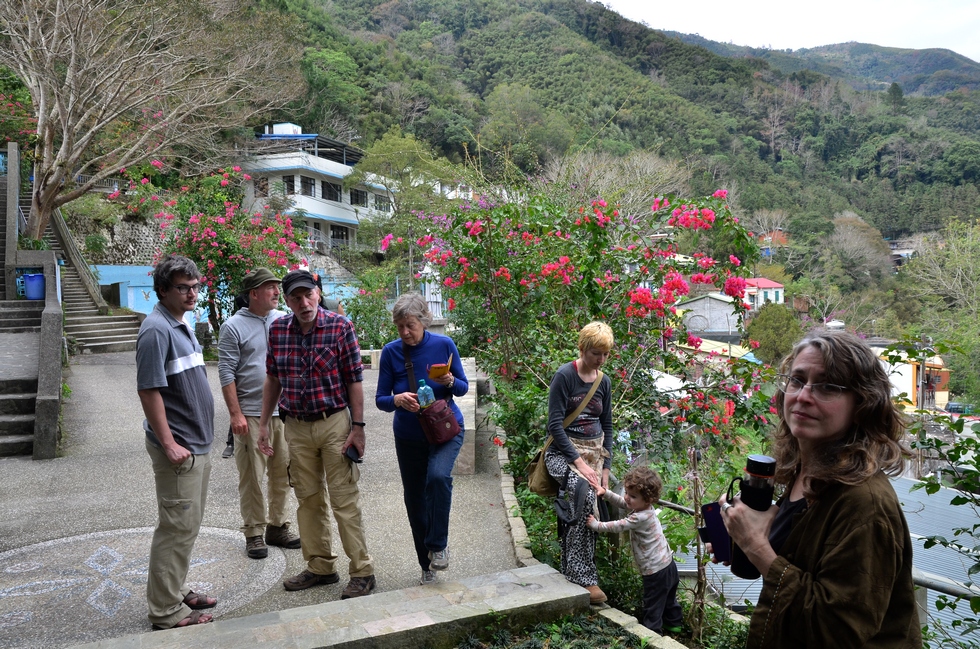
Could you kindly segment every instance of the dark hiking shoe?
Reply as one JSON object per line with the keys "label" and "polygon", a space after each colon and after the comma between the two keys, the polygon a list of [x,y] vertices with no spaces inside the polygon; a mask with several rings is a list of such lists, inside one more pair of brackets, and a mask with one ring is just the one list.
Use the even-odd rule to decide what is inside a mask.
{"label": "dark hiking shoe", "polygon": [[307,589],[311,587],[322,585],[333,584],[339,582],[339,576],[336,572],[324,575],[320,575],[307,570],[305,570],[295,576],[289,578],[283,581],[284,588],[288,591],[295,591]]}
{"label": "dark hiking shoe", "polygon": [[262,559],[267,557],[268,553],[268,548],[261,535],[246,537],[246,552],[248,557],[254,559]]}
{"label": "dark hiking shoe", "polygon": [[347,586],[342,593],[341,599],[346,599],[370,595],[374,590],[376,586],[376,582],[374,574],[366,577],[352,577]]}
{"label": "dark hiking shoe", "polygon": [[225,448],[222,453],[222,458],[227,459],[232,457],[234,453],[234,444],[228,444]]}
{"label": "dark hiking shoe", "polygon": [[301,542],[300,537],[289,529],[289,522],[281,526],[267,526],[265,537],[265,541],[268,545],[290,549],[297,549],[301,548]]}
{"label": "dark hiking shoe", "polygon": [[429,569],[437,571],[446,570],[449,565],[449,552],[447,547],[439,551],[429,551],[428,556],[430,560]]}

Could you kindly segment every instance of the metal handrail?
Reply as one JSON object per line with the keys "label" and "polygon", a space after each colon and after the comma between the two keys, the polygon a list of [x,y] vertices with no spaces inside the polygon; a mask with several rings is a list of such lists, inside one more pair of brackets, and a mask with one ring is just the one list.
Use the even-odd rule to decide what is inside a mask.
{"label": "metal handrail", "polygon": [[70,264],[76,269],[83,284],[96,305],[100,314],[107,314],[110,308],[102,296],[98,282],[75,242],[61,214],[60,209],[55,208],[52,213],[50,221],[53,229],[61,242],[63,250]]}

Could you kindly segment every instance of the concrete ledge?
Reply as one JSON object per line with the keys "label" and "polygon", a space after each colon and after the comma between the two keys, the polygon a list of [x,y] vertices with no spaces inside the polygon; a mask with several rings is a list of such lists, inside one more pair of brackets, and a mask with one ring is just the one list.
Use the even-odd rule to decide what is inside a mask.
{"label": "concrete ledge", "polygon": [[338,601],[233,619],[184,629],[174,629],[101,641],[78,646],[88,649],[159,648],[179,646],[183,649],[202,649],[262,646],[301,649],[327,647],[358,649],[420,648],[446,649],[454,647],[467,635],[497,624],[518,628],[541,621],[589,610],[588,591],[566,581],[561,574],[544,564],[427,586],[382,593],[363,598]]}

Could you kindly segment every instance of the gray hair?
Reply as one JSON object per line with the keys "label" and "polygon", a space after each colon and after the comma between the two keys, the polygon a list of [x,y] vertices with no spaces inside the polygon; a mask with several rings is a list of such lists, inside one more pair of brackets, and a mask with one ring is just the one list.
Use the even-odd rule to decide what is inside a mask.
{"label": "gray hair", "polygon": [[173,287],[173,277],[177,274],[186,275],[199,281],[202,277],[195,262],[183,256],[168,254],[156,265],[153,275],[153,285],[158,299],[163,299],[162,293]]}
{"label": "gray hair", "polygon": [[394,322],[409,316],[417,318],[425,329],[432,325],[433,317],[423,296],[417,292],[409,292],[401,295],[396,301],[392,310],[392,315]]}

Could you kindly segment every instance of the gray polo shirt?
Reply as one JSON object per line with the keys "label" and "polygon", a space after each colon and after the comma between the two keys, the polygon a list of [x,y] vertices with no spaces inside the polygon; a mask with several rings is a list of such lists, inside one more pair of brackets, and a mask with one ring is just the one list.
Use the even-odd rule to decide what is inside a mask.
{"label": "gray polo shirt", "polygon": [[[167,421],[176,442],[194,454],[208,454],[214,437],[213,426],[214,404],[201,347],[185,321],[176,319],[159,302],[142,324],[138,335],[136,353],[138,390],[158,389],[163,399]],[[144,418],[143,426],[148,440],[156,446],[161,445]]]}
{"label": "gray polo shirt", "polygon": [[[265,317],[254,314],[247,308],[242,308],[222,324],[219,334],[218,345],[218,372],[221,386],[225,387],[234,381],[239,403],[243,416],[261,417],[263,388],[266,375],[266,356],[268,344],[268,329],[271,322],[287,313],[274,309]],[[277,409],[272,415],[278,415]]]}

